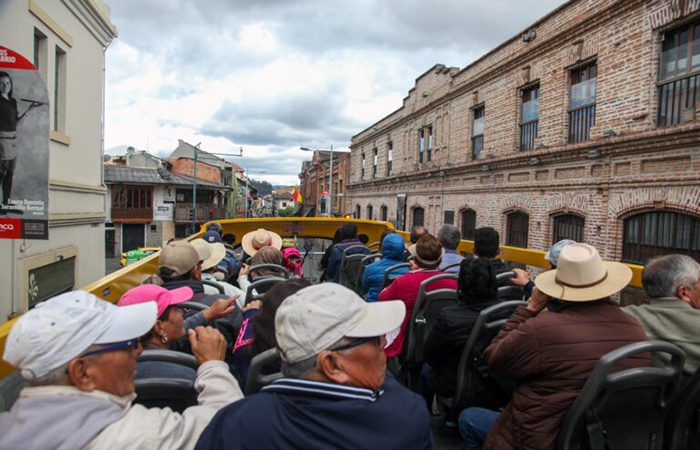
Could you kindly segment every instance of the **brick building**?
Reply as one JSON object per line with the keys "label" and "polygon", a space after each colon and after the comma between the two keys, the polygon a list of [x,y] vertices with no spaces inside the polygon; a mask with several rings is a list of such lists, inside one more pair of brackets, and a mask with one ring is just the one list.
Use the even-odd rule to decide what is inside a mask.
{"label": "brick building", "polygon": [[688,253],[700,260],[700,1],[576,0],[569,1],[464,69],[436,65],[417,78],[402,107],[352,138],[352,167],[346,207],[363,218],[393,220],[401,230],[421,222],[434,232],[445,222],[459,226],[468,239],[475,227],[492,226],[500,232],[504,244],[543,250],[565,236],[594,244],[605,258],[640,263],[652,255],[669,252]]}
{"label": "brick building", "polygon": [[[299,175],[300,181],[300,191],[302,196],[304,213],[308,213],[313,210],[311,216],[328,216],[328,200],[324,192],[329,192],[330,174],[329,168],[330,164],[330,153],[321,151],[314,151],[312,161],[305,161],[302,165],[302,170]],[[350,177],[350,152],[333,152],[333,195],[334,199],[332,211],[335,216],[341,216],[346,213],[345,191],[347,183]]]}

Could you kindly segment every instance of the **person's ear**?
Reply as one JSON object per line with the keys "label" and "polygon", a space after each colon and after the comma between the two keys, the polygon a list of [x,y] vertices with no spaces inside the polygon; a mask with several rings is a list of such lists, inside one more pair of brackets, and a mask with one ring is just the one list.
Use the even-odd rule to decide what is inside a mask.
{"label": "person's ear", "polygon": [[93,364],[86,358],[77,358],[69,362],[67,373],[70,383],[81,391],[90,392],[96,389],[95,383],[92,378]]}
{"label": "person's ear", "polygon": [[321,373],[327,378],[336,383],[345,384],[350,381],[350,378],[344,370],[342,362],[342,355],[336,352],[324,351],[317,356],[317,365]]}
{"label": "person's ear", "polygon": [[693,304],[693,300],[690,294],[691,290],[688,286],[682,285],[677,288],[677,289],[676,293],[677,297],[689,303]]}

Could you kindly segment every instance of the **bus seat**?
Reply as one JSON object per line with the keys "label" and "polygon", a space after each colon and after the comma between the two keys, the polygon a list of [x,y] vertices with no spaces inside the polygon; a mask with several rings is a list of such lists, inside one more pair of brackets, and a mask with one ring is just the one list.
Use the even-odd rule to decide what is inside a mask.
{"label": "bus seat", "polygon": [[511,271],[507,271],[509,272],[503,272],[496,275],[496,279],[498,287],[509,286],[513,286],[512,281],[511,283],[510,279],[515,277],[515,273]]}
{"label": "bus seat", "polygon": [[21,376],[19,371],[15,370],[0,380],[0,412],[9,411],[14,403],[18,399],[20,392],[24,386],[24,380]]}
{"label": "bus seat", "polygon": [[671,405],[669,414],[666,421],[664,436],[664,449],[671,450],[700,450],[700,368],[698,368],[689,380],[679,392],[676,398]]}
{"label": "bus seat", "polygon": [[269,289],[277,283],[286,281],[286,278],[271,276],[267,276],[254,280],[248,287],[246,293],[245,303],[246,305],[252,301],[256,300],[260,300]]}
{"label": "bus seat", "polygon": [[196,371],[198,368],[198,364],[194,356],[183,352],[161,349],[146,349],[138,356],[137,361],[140,362],[154,361],[161,362],[165,362],[182,365],[193,369]]}
{"label": "bus seat", "polygon": [[457,303],[457,289],[439,289],[428,292],[427,287],[432,283],[442,280],[458,280],[458,276],[454,274],[440,274],[422,281],[420,285],[411,317],[407,325],[405,338],[400,360],[402,364],[401,379],[406,386],[412,386],[424,360],[424,344],[442,309]]}
{"label": "bus seat", "polygon": [[497,295],[500,300],[503,301],[523,300],[525,296],[525,292],[523,288],[517,286],[511,285],[499,286]]}
{"label": "bus seat", "polygon": [[[281,275],[277,275],[277,277],[282,277],[286,279],[289,279],[291,275],[288,270],[284,267],[280,265],[274,264],[260,264],[255,266],[250,266],[248,274],[248,280],[253,282],[252,274],[260,270],[265,269],[271,269],[276,271]],[[270,275],[265,275],[265,277],[272,276]]]}
{"label": "bus seat", "polygon": [[225,294],[225,291],[223,287],[219,283],[212,281],[204,280],[200,280],[203,285],[212,287],[218,290],[219,294]]}
{"label": "bus seat", "polygon": [[405,267],[410,268],[410,263],[400,263],[385,269],[380,290],[380,292],[388,286],[394,278],[391,276],[391,272]]}
{"label": "bus seat", "polygon": [[197,394],[192,381],[182,379],[164,378],[150,378],[135,380],[135,392],[137,396],[133,403],[144,405],[147,408],[170,408],[175,412],[182,413],[186,408],[197,405]]}
{"label": "bus seat", "polygon": [[261,371],[266,367],[276,367],[280,361],[280,357],[276,348],[271,348],[257,355],[252,359],[245,385],[245,396],[251,395],[257,393],[265,386],[282,377],[280,372],[264,375]]}
{"label": "bus seat", "polygon": [[362,260],[369,252],[366,246],[360,245],[352,245],[343,250],[343,254],[340,267],[339,283],[344,286],[354,291],[356,290],[355,283],[358,271]]}
{"label": "bus seat", "polygon": [[382,254],[378,253],[374,253],[364,257],[361,261],[360,265],[358,269],[357,276],[355,282],[356,292],[359,296],[364,298],[366,292],[362,281],[365,269],[368,265],[374,263],[382,258]]}
{"label": "bus seat", "polygon": [[493,305],[481,311],[465,345],[461,354],[456,377],[457,381],[453,397],[438,397],[438,401],[446,406],[453,413],[457,413],[469,406],[478,406],[495,410],[507,404],[512,394],[512,386],[506,381],[490,373],[483,358],[483,352],[498,333],[514,310],[519,306],[526,306],[527,302],[519,301],[508,301]]}
{"label": "bus seat", "polygon": [[461,262],[457,262],[459,263],[454,263],[447,266],[441,269],[439,269],[443,272],[447,272],[448,270],[449,269],[457,267],[458,269],[461,265]]}
{"label": "bus seat", "polygon": [[[601,357],[564,419],[557,438],[556,448],[560,450],[570,450],[582,448],[599,449],[631,449],[662,450],[664,423],[669,410],[670,401],[678,389],[685,359],[685,353],[673,344],[657,340],[648,340],[621,347]],[[671,355],[671,361],[664,367],[640,367],[612,372],[613,368],[621,361],[634,355],[648,352],[664,352]]]}

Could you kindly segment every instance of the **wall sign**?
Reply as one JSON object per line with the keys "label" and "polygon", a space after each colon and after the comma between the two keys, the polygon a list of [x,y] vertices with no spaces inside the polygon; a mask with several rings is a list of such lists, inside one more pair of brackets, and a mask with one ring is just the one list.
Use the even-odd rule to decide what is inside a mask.
{"label": "wall sign", "polygon": [[49,103],[46,85],[34,66],[23,56],[0,45],[0,238],[11,239],[48,239],[48,220],[49,216],[48,199],[49,138]]}

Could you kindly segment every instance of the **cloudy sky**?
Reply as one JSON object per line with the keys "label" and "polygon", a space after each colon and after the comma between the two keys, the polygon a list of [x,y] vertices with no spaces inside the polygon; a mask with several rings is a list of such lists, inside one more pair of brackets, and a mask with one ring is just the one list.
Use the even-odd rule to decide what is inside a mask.
{"label": "cloudy sky", "polygon": [[[105,147],[109,153],[120,154],[129,145],[167,157],[182,139],[211,152],[237,153],[242,146],[244,157],[233,161],[249,169],[252,176],[278,184],[296,184],[302,161],[312,154],[298,150],[300,146],[315,148],[348,148],[352,136],[401,106],[402,101],[418,75],[438,63],[462,68],[564,2],[559,0],[216,0],[110,0],[113,21],[120,33],[107,52],[107,66]],[[265,170],[266,175],[252,175]]]}

